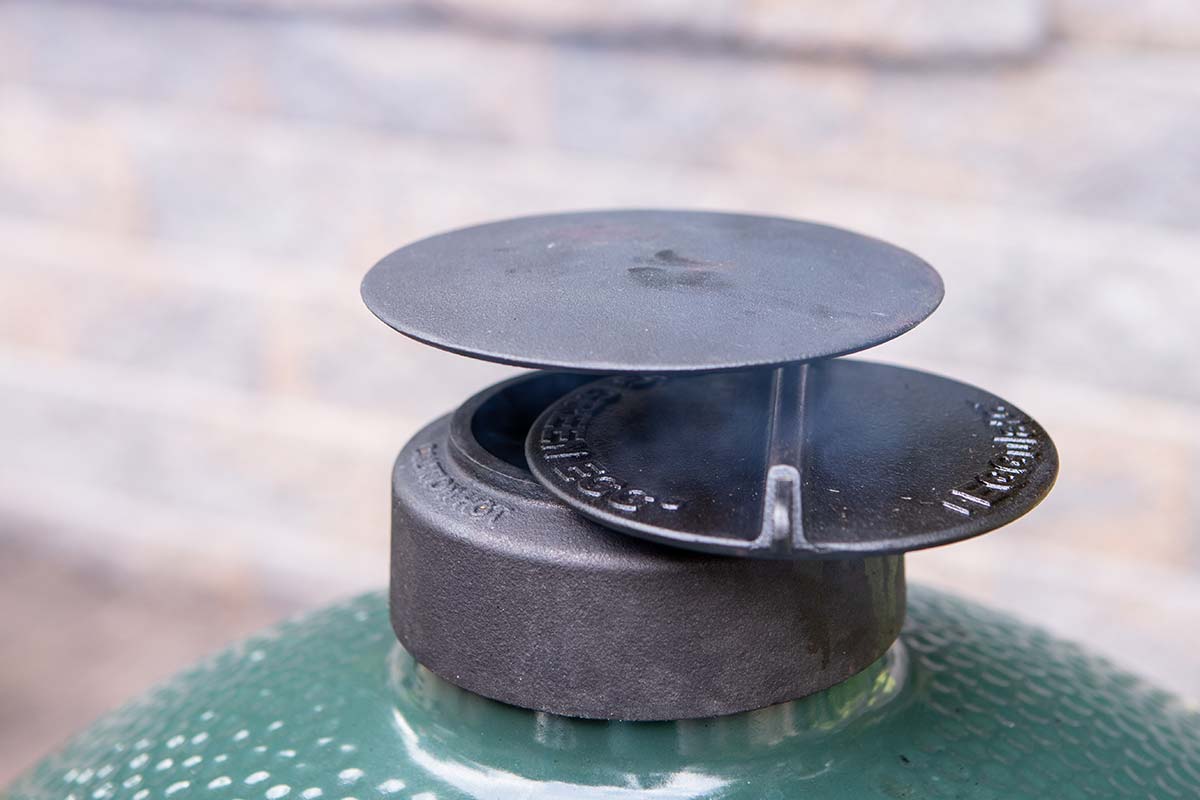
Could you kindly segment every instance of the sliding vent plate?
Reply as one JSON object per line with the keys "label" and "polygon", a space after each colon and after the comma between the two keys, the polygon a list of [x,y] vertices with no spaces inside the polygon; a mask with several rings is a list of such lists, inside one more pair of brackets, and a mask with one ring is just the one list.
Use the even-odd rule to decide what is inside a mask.
{"label": "sliding vent plate", "polygon": [[781,218],[694,211],[632,210],[573,213],[513,219],[453,231],[415,242],[385,257],[365,277],[361,292],[370,310],[389,326],[417,340],[467,356],[522,366],[598,373],[699,372],[774,365],[854,352],[884,342],[914,327],[936,308],[943,296],[943,283],[933,267],[904,249],[842,229]]}
{"label": "sliding vent plate", "polygon": [[546,488],[582,515],[619,532],[695,550],[768,558],[857,557],[900,552],[946,544],[998,528],[1032,509],[1050,490],[1057,472],[1057,451],[1044,429],[1019,408],[981,389],[921,371],[856,360],[834,359],[761,370],[673,376],[612,376],[587,384],[557,400],[536,420],[525,443],[531,472]]}

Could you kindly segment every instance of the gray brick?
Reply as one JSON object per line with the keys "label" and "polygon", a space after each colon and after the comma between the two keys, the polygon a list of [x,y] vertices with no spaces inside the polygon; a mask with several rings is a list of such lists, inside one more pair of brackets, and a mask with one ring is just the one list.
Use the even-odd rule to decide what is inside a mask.
{"label": "gray brick", "polygon": [[1190,0],[1142,0],[1132,3],[1121,0],[1054,0],[1056,23],[1060,32],[1071,39],[1092,40],[1149,48],[1175,48],[1200,49],[1200,6]]}
{"label": "gray brick", "polygon": [[40,262],[12,254],[4,272],[17,291],[0,293],[0,341],[63,359],[77,359],[137,367],[163,375],[219,383],[249,391],[268,390],[272,377],[267,353],[270,319],[266,305],[255,298],[170,283],[152,278],[129,278],[100,261],[63,268],[60,264]]}
{"label": "gray brick", "polygon": [[[218,240],[227,230],[225,219],[250,214],[263,241],[277,241],[299,214],[318,216],[330,194],[380,199],[372,167],[348,152],[316,162],[263,131],[218,156],[204,141],[225,128],[224,116],[280,119],[307,126],[338,126],[441,141],[530,147],[789,178],[797,182],[825,180],[933,197],[1190,228],[1200,217],[1189,146],[1200,130],[1200,58],[1190,53],[1137,53],[1108,49],[1067,50],[1022,69],[895,71],[839,61],[817,66],[661,51],[576,47],[410,27],[313,26],[284,17],[239,24],[229,19],[161,13],[12,5],[0,9],[13,47],[3,55],[7,85],[39,88],[61,98],[58,115],[78,117],[80,124],[58,144],[92,170],[109,170],[102,186],[124,201],[131,186],[142,202],[88,204],[87,213],[139,223],[139,210],[153,231],[189,228]],[[191,109],[190,135],[138,127],[124,130],[88,106],[116,101]],[[30,206],[44,214],[79,204],[54,183],[39,189],[19,180],[23,167],[0,199],[0,208]],[[347,236],[345,215],[326,215],[320,225],[333,240]],[[424,183],[408,188],[411,209],[436,190]],[[51,55],[64,37],[76,44],[69,60]],[[231,65],[214,78],[212,63]]]}
{"label": "gray brick", "polygon": [[897,4],[884,0],[860,0],[799,4],[785,0],[769,0],[738,5],[732,25],[751,41],[770,43],[800,54],[807,52],[846,52],[900,60],[970,59],[977,60],[1027,57],[1036,53],[1049,36],[1048,4],[1039,0],[999,3],[926,0]]}
{"label": "gray brick", "polygon": [[518,372],[513,368],[470,360],[416,343],[386,328],[357,304],[314,302],[301,312],[311,321],[294,335],[291,390],[299,396],[334,407],[414,420],[431,420],[437,414],[449,412],[475,391]]}
{"label": "gray brick", "polygon": [[[284,562],[303,552],[321,552],[324,540],[336,540],[352,554],[352,542],[368,542],[379,552],[385,552],[391,447],[369,452],[278,434],[254,418],[236,424],[204,413],[204,395],[195,395],[196,411],[189,415],[165,413],[160,409],[111,404],[100,390],[84,387],[70,396],[35,388],[5,385],[0,424],[10,457],[0,468],[3,502],[24,510],[31,497],[48,504],[42,513],[78,524],[102,511],[123,505],[154,510],[150,515],[107,520],[108,526],[124,525],[120,538],[153,547],[153,530],[141,527],[148,521],[174,516],[186,524],[170,526],[159,543],[165,552],[207,548],[241,556],[279,549]],[[183,527],[203,536],[189,543],[168,534]]]}
{"label": "gray brick", "polygon": [[[102,6],[14,3],[0,7],[0,48],[5,82],[21,82],[61,91],[238,113],[279,115],[299,121],[318,121],[437,136],[449,134],[479,140],[510,140],[521,136],[533,116],[521,112],[522,103],[539,99],[526,88],[536,86],[545,64],[537,48],[418,27],[321,25],[304,14],[231,15]],[[61,57],[64,40],[72,43],[70,58]]]}
{"label": "gray brick", "polygon": [[[277,274],[250,284],[206,284],[163,279],[138,264],[112,265],[106,258],[122,252],[120,248],[101,249],[89,259],[86,244],[57,253],[9,228],[7,239],[23,253],[6,265],[6,276],[20,291],[0,293],[0,345],[34,356],[48,356],[54,364],[75,362],[127,368],[142,376],[178,382],[202,394],[210,386],[251,396],[291,396],[348,415],[367,410],[381,419],[421,421],[440,410],[449,410],[468,394],[516,370],[462,359],[414,342],[391,331],[372,317],[357,297],[358,274],[276,297],[273,286],[285,278]],[[148,254],[131,249],[128,261],[146,260]],[[203,254],[191,254],[197,264],[204,264]]]}
{"label": "gray brick", "polygon": [[1193,342],[1200,341],[1200,296],[1189,264],[1196,245],[1192,239],[1145,237],[1135,229],[1108,228],[1013,219],[997,227],[972,227],[964,221],[959,230],[943,239],[917,233],[908,240],[911,247],[931,260],[945,275],[948,297],[930,321],[883,350],[935,362],[944,360],[985,365],[996,370],[1020,371],[1063,381],[1194,402],[1200,399],[1200,370],[1186,368],[1194,363]]}

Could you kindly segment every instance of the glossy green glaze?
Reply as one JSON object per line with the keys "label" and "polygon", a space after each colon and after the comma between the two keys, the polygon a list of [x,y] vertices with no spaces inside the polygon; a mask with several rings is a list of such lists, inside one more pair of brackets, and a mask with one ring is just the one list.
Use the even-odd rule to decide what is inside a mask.
{"label": "glossy green glaze", "polygon": [[1200,718],[1153,689],[1039,630],[945,595],[914,587],[905,632],[888,656],[855,678],[816,697],[725,718],[675,723],[620,723],[575,720],[516,709],[459,690],[416,666],[391,636],[383,594],[370,595],[281,626],[209,660],[96,723],[9,788],[12,800],[186,800],[296,800],[480,798],[969,798],[1200,797]]}

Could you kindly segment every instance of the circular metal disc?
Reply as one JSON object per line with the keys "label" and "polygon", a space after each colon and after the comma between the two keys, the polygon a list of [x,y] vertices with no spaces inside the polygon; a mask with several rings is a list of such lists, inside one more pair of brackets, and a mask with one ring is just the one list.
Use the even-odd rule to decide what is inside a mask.
{"label": "circular metal disc", "polygon": [[1000,527],[1031,509],[1048,493],[1057,472],[1057,453],[1046,431],[1016,407],[978,388],[923,372],[861,361],[836,359],[775,369],[667,377],[617,376],[594,381],[560,398],[536,420],[525,443],[529,469],[545,487],[584,516],[621,532],[698,550],[772,558],[806,558],[893,553],[950,543]]}
{"label": "circular metal disc", "polygon": [[632,210],[574,213],[513,219],[450,232],[416,242],[385,257],[365,277],[361,292],[370,310],[388,325],[417,340],[468,356],[522,366],[597,372],[698,372],[797,362],[855,351],[881,343],[911,329],[934,310],[944,294],[940,277],[927,263],[903,249],[841,229],[780,218],[691,211]]}

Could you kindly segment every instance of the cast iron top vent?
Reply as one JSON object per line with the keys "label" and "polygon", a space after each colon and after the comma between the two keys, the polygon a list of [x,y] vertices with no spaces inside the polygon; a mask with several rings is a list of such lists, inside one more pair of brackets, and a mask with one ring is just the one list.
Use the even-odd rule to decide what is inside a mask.
{"label": "cast iron top vent", "polygon": [[903,552],[983,534],[1024,514],[1048,493],[1057,471],[1057,452],[1044,430],[1018,408],[975,387],[919,371],[836,357],[878,344],[911,329],[936,309],[944,289],[933,268],[907,251],[841,229],[778,218],[684,211],[606,211],[521,218],[441,234],[397,250],[373,268],[362,283],[365,303],[386,324],[418,340],[464,355],[544,370],[493,386],[418,434],[399,455],[393,481],[392,618],[400,641],[428,668],[463,687],[516,705],[576,716],[625,719],[681,719],[753,709],[820,691],[871,665],[896,638],[904,610]]}

